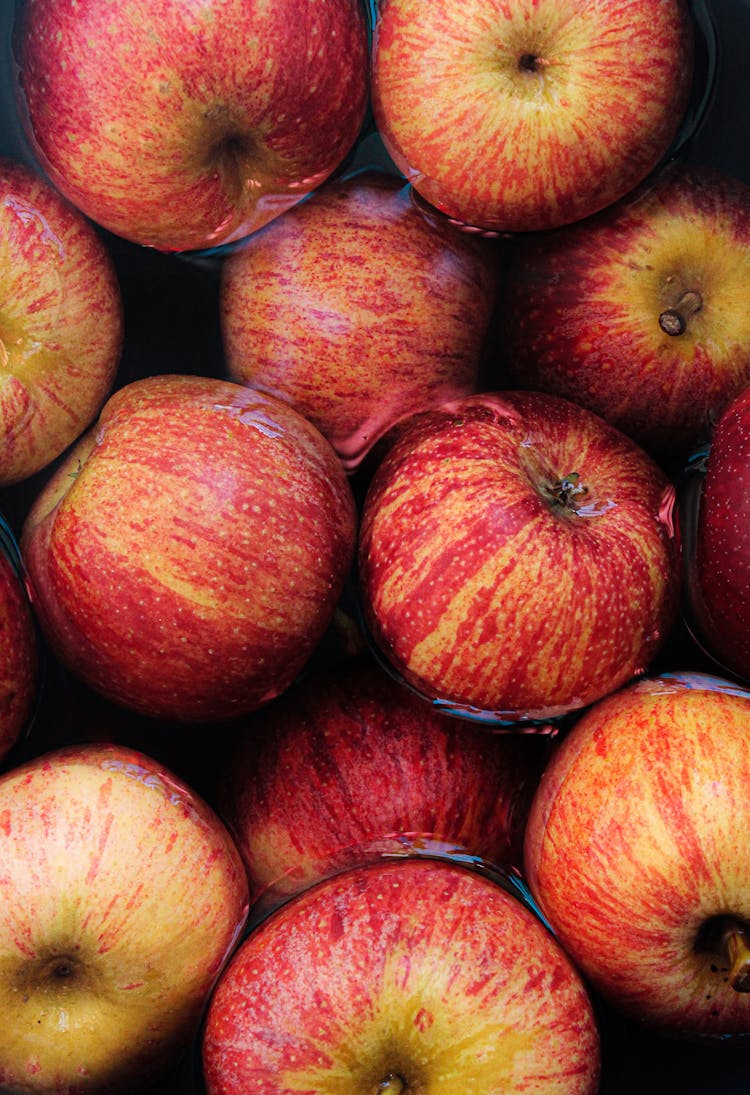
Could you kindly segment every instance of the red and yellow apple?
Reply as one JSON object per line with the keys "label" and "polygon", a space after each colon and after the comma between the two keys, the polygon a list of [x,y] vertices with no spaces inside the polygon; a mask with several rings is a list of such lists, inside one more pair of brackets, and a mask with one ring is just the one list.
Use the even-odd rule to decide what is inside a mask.
{"label": "red and yellow apple", "polygon": [[224,346],[231,378],[286,399],[310,419],[332,443],[348,470],[353,470],[383,433],[404,415],[476,390],[497,290],[499,259],[492,245],[430,221],[419,212],[402,180],[388,174],[366,171],[325,185],[308,201],[294,208],[228,255],[222,267],[221,314]]}
{"label": "red and yellow apple", "polygon": [[707,1039],[750,1035],[750,880],[747,869],[747,835],[750,825],[750,694],[726,680],[699,673],[674,673],[646,678],[593,705],[560,742],[548,762],[533,802],[526,833],[525,878],[560,942],[592,986],[608,1003],[640,1023],[672,1036]]}
{"label": "red and yellow apple", "polygon": [[441,714],[394,681],[370,659],[364,658],[310,675],[248,721],[219,778],[217,808],[228,825],[247,867],[252,895],[260,896],[270,889],[273,899],[298,891],[334,871],[412,846],[477,857],[506,869],[520,866],[525,815],[546,754],[546,743],[535,736],[493,735]]}
{"label": "red and yellow apple", "polygon": [[91,224],[38,174],[23,164],[0,158],[0,283],[3,287],[0,308],[0,487],[20,482],[47,466],[81,435],[97,415],[113,385],[123,346],[123,312],[118,276],[108,250]]}
{"label": "red and yellow apple", "polygon": [[40,676],[38,639],[23,568],[15,537],[4,519],[0,516],[0,760],[4,759],[29,728],[35,711]]}
{"label": "red and yellow apple", "polygon": [[750,186],[741,180],[705,166],[673,165],[639,193],[586,222],[517,242],[511,252],[502,305],[503,343],[512,379],[519,386],[556,393],[589,407],[654,451],[681,449],[708,433],[715,418],[750,379]]}
{"label": "red and yellow apple", "polygon": [[19,7],[14,34],[22,117],[38,160],[59,189],[94,221],[130,240],[168,251],[207,248],[247,235],[305,196],[339,167],[354,145],[365,116],[368,93],[368,28],[363,0],[210,0],[187,4],[180,0],[84,0],[71,6],[66,0],[29,0]]}
{"label": "red and yellow apple", "polygon": [[220,971],[239,940],[247,915],[247,881],[240,857],[216,814],[182,782],[143,753],[111,746],[70,747],[36,757],[0,776],[0,827],[3,851],[0,860],[0,998],[4,1032],[0,1044],[0,1085],[4,1091],[62,1095],[82,1095],[87,1092],[132,1093],[171,1068],[193,1038]]}
{"label": "red and yellow apple", "polygon": [[729,404],[715,425],[699,479],[686,478],[685,488],[696,491],[691,504],[685,506],[684,520],[692,523],[685,535],[687,575],[686,602],[690,624],[701,646],[730,673],[750,681],[750,387],[745,387]]}
{"label": "red and yellow apple", "polygon": [[21,532],[21,547],[35,595],[34,606],[43,632],[61,663],[107,697],[150,716],[195,721],[224,719],[250,711],[287,688],[310,658],[330,622],[353,557],[356,519],[351,487],[331,446],[297,411],[278,400],[229,381],[183,374],[145,377],[118,390],[106,404],[97,422],[70,452],[33,501]]}
{"label": "red and yellow apple", "polygon": [[636,443],[586,409],[559,397],[529,392],[500,392],[472,396],[415,416],[399,428],[398,435],[373,475],[363,504],[359,545],[359,585],[363,616],[374,646],[409,686],[458,714],[495,720],[549,719],[589,704],[645,669],[661,648],[676,617],[681,583],[681,551],[674,513],[675,488],[658,465]]}
{"label": "red and yellow apple", "polygon": [[222,976],[210,1003],[203,1034],[203,1063],[208,1095],[286,1095],[314,1092],[401,1093],[456,1092],[492,1095],[514,1091],[551,1095],[595,1095],[600,1075],[600,1040],[591,1003],[574,966],[536,914],[494,882],[450,863],[414,859],[356,869],[325,881],[285,905],[246,937]]}
{"label": "red and yellow apple", "polygon": [[552,228],[581,219],[615,201],[641,182],[666,155],[683,120],[691,90],[695,32],[685,0],[429,0],[382,0],[374,30],[372,90],[374,119],[392,160],[427,201],[450,217],[484,229],[519,232]]}

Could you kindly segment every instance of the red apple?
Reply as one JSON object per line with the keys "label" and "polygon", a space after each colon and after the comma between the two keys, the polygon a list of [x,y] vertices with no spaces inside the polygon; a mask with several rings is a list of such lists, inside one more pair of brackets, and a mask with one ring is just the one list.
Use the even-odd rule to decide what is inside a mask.
{"label": "red apple", "polygon": [[23,481],[50,463],[83,433],[97,415],[112,386],[122,351],[123,319],[119,282],[109,253],[93,227],[46,182],[26,165],[0,158],[0,284],[3,288],[0,309],[0,487]]}
{"label": "red apple", "polygon": [[747,836],[750,824],[750,694],[722,679],[701,674],[671,673],[643,680],[594,705],[578,721],[548,762],[529,815],[526,842],[526,879],[559,940],[591,984],[610,1004],[642,1023],[667,1034],[691,1038],[750,1034],[750,881],[747,868]]}
{"label": "red apple", "polygon": [[143,378],[117,391],[106,404],[96,426],[75,446],[33,502],[22,529],[21,546],[35,594],[37,616],[48,641],[63,664],[109,698],[152,716],[198,722],[226,718],[252,710],[288,687],[316,648],[328,625],[349,569],[355,537],[355,510],[350,486],[330,444],[297,411],[272,397],[216,378],[169,375]]}
{"label": "red apple", "polygon": [[15,538],[4,520],[0,516],[0,760],[4,759],[29,727],[35,709],[39,679],[38,641],[23,568]]}
{"label": "red apple", "polygon": [[518,243],[511,258],[502,307],[503,340],[513,380],[520,385],[565,396],[597,412],[652,450],[684,447],[706,432],[715,417],[750,378],[750,185],[707,167],[683,165],[673,167],[634,197],[583,223]]}
{"label": "red apple", "polygon": [[526,906],[494,882],[450,863],[417,859],[356,869],[324,882],[291,901],[247,937],[222,976],[210,1003],[203,1038],[203,1061],[208,1095],[281,1095],[290,1092],[351,1092],[390,1095],[449,1091],[495,1095],[512,1091],[557,1095],[592,1095],[599,1088],[600,1042],[590,1001],[575,969],[548,930]]}
{"label": "red apple", "polygon": [[222,966],[237,943],[247,915],[247,883],[241,860],[218,816],[190,789],[146,755],[118,747],[86,746],[59,750],[35,758],[0,777],[0,823],[3,852],[0,861],[0,993],[4,1033],[0,1045],[0,1081],[3,1091],[80,1095],[85,1092],[133,1092],[172,1066],[194,1035]]}
{"label": "red apple", "polygon": [[589,704],[645,669],[662,645],[675,619],[680,586],[680,547],[673,520],[674,487],[653,460],[631,440],[592,413],[571,402],[539,393],[505,392],[474,396],[416,416],[405,424],[373,476],[363,506],[359,551],[360,588],[364,619],[377,649],[410,686],[458,712],[494,719],[552,718]]}
{"label": "red apple", "polygon": [[525,231],[551,228],[584,218],[623,196],[656,168],[674,140],[687,108],[693,72],[694,30],[688,6],[683,0],[459,0],[382,0],[375,27],[372,84],[375,121],[391,158],[426,200],[451,217],[475,226],[502,231]]}
{"label": "red apple", "polygon": [[164,250],[198,249],[223,243],[250,233],[310,192],[338,167],[354,145],[366,111],[368,84],[367,24],[362,0],[204,0],[199,5],[178,0],[81,0],[72,6],[65,0],[29,0],[20,7],[14,34],[22,113],[38,160],[62,192],[91,218],[123,237]]}
{"label": "red apple", "polygon": [[521,843],[527,808],[543,762],[540,740],[512,735],[494,735],[442,715],[400,686],[370,660],[363,658],[308,676],[248,722],[220,777],[217,804],[244,859],[253,894],[259,896],[270,887],[274,899],[299,890],[345,866],[358,864],[381,853],[414,845],[478,857],[507,869],[521,864]]}
{"label": "red apple", "polygon": [[691,625],[700,643],[727,671],[750,680],[750,388],[746,388],[734,398],[719,419],[714,429],[701,478],[693,481],[694,504],[685,505],[685,520],[691,520],[692,526],[685,536],[687,568],[686,599]]}
{"label": "red apple", "polygon": [[290,401],[329,438],[348,470],[353,470],[383,433],[404,415],[476,390],[496,294],[499,262],[490,244],[431,223],[417,210],[402,179],[367,171],[327,184],[309,202],[302,203],[229,255],[223,266],[221,297],[223,339],[231,377]]}

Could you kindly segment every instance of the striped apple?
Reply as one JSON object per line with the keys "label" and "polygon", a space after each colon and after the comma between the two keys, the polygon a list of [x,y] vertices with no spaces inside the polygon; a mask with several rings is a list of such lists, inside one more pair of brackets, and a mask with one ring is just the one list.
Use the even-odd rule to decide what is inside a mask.
{"label": "striped apple", "polygon": [[525,873],[530,887],[560,941],[594,989],[615,1009],[660,1033],[682,1038],[723,1040],[729,1036],[750,1037],[750,880],[747,869],[747,835],[750,824],[750,693],[729,680],[695,672],[679,671],[647,677],[598,703],[581,716],[549,760],[533,803],[526,834]]}
{"label": "striped apple", "polygon": [[394,161],[426,200],[452,217],[475,226],[504,231],[524,231],[551,228],[583,218],[626,194],[658,164],[675,138],[687,106],[694,67],[694,28],[684,0],[433,0],[384,0],[379,7],[373,51],[373,108],[377,126]]}
{"label": "striped apple", "polygon": [[99,412],[112,387],[121,355],[124,331],[121,295],[116,269],[105,244],[92,225],[41,176],[23,164],[0,159],[0,282],[3,286],[0,307],[0,487],[20,482],[48,465],[82,434]]}
{"label": "striped apple", "polygon": [[110,699],[148,715],[191,721],[226,718],[252,710],[288,686],[312,654],[331,620],[354,551],[355,509],[350,485],[331,446],[312,425],[288,405],[238,384],[209,377],[149,376],[119,389],[105,405],[96,425],[76,444],[33,502],[21,532],[21,548],[33,587],[35,611],[46,636],[63,665]]}
{"label": "striped apple", "polygon": [[391,678],[367,657],[307,677],[266,708],[249,719],[218,780],[218,804],[245,862],[253,895],[279,900],[344,867],[413,845],[477,857],[507,869],[521,866],[521,844],[528,806],[547,753],[547,740],[489,733],[438,713]]}
{"label": "striped apple", "polygon": [[72,5],[64,0],[29,0],[19,7],[14,34],[21,112],[33,149],[46,173],[74,204],[107,229],[136,242],[171,251],[210,247],[249,234],[301,199],[337,169],[355,143],[366,113],[368,89],[368,32],[364,0],[203,0],[200,4],[171,0],[86,0]]}
{"label": "striped apple", "polygon": [[290,401],[329,438],[348,470],[354,470],[383,433],[404,415],[476,390],[499,282],[499,260],[492,244],[456,232],[444,223],[432,223],[417,209],[403,180],[384,173],[364,172],[330,184],[227,256],[222,268],[221,307],[223,340],[231,377]]}
{"label": "striped apple", "polygon": [[574,966],[536,914],[493,881],[450,863],[413,859],[400,863],[378,864],[344,873],[291,900],[245,939],[222,976],[210,1003],[203,1035],[203,1063],[208,1095],[288,1095],[293,1092],[357,1092],[363,1095],[469,1091],[489,1095],[520,1091],[542,1095],[593,1095],[598,1089],[601,1055],[600,1040],[592,1004]]}
{"label": "striped apple", "polygon": [[173,1069],[195,1034],[213,986],[243,932],[248,909],[246,876],[238,853],[218,816],[192,789],[148,755],[119,745],[80,745],[52,750],[5,771],[0,779],[0,829],[3,851],[0,867],[0,1000],[4,1032],[0,1044],[0,1086],[3,1091],[40,1095],[79,1095],[83,1092],[133,1093]]}
{"label": "striped apple", "polygon": [[460,713],[493,720],[551,718],[589,704],[645,669],[662,645],[675,619],[681,583],[681,550],[674,518],[675,489],[660,467],[636,443],[589,411],[561,398],[540,393],[502,392],[473,396],[409,419],[376,471],[364,500],[359,551],[360,594],[364,619],[376,649],[409,686]]}
{"label": "striped apple", "polygon": [[654,452],[665,454],[707,437],[717,416],[750,380],[750,186],[739,178],[703,165],[675,164],[635,195],[581,224],[522,240],[514,247],[504,288],[501,334],[514,385],[553,392],[589,407]]}

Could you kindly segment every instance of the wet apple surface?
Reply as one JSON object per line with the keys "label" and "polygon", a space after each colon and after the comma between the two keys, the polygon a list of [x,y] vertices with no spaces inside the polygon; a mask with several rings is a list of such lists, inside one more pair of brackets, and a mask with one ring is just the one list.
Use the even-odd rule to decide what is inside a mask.
{"label": "wet apple surface", "polygon": [[[234,764],[233,776],[244,777],[251,768],[238,749],[247,735],[275,717],[276,707],[249,715],[240,727],[235,719],[186,724],[178,720],[132,711],[101,696],[59,661],[46,640],[42,640],[36,703],[32,721],[25,717],[23,730],[2,761],[3,776],[51,748],[75,742],[110,742],[118,748],[134,747],[155,758],[171,780],[184,781],[217,810],[228,785],[225,776]],[[226,345],[221,328],[221,295],[222,267],[231,250],[178,255],[139,245],[100,227],[95,229],[112,258],[121,293],[124,322],[122,352],[113,389],[156,375],[187,375],[228,381]],[[503,813],[502,803],[489,804],[474,834],[469,832],[468,821],[479,821],[478,814],[468,818],[463,831],[431,845],[424,831],[432,825],[433,834],[443,827],[439,808],[432,802],[433,814],[428,818],[426,800],[420,789],[420,779],[428,777],[433,792],[440,788],[442,808],[450,809],[452,787],[465,806],[469,798],[478,807],[461,782],[470,770],[465,754],[453,762],[463,720],[450,719],[451,733],[439,732],[442,744],[430,759],[441,768],[439,776],[426,764],[419,762],[420,748],[412,750],[413,766],[398,767],[406,753],[396,747],[392,716],[381,725],[383,738],[393,737],[388,763],[378,764],[374,749],[369,770],[362,766],[348,783],[337,773],[339,799],[363,795],[362,785],[379,800],[364,816],[351,809],[346,819],[359,830],[336,824],[335,810],[326,817],[329,827],[320,846],[314,847],[314,822],[324,803],[324,778],[333,785],[335,768],[333,741],[329,739],[330,753],[320,752],[321,768],[309,782],[308,815],[304,842],[299,829],[288,838],[298,854],[307,842],[322,874],[354,863],[364,847],[357,843],[381,808],[400,838],[399,871],[404,857],[447,857],[471,869],[484,886],[487,862],[503,855],[500,844],[491,845],[492,828]],[[653,1031],[644,1021],[645,1012],[638,1007],[627,1017],[595,991],[592,996],[601,1052],[601,1072],[597,1087],[601,1095],[624,1095],[638,1089],[645,1095],[661,1095],[674,1089],[689,1095],[746,1095],[750,1048],[727,1037],[710,1044],[675,1039],[671,1034]],[[680,148],[680,159],[732,173],[745,184],[750,184],[750,159],[745,131],[747,91],[746,45],[750,28],[750,12],[746,0],[698,0],[685,6],[702,22],[714,21],[721,44],[721,61],[715,91],[705,122],[695,135]],[[735,995],[747,1001],[747,913],[736,904],[707,903],[703,920],[691,922],[690,946],[693,959],[699,965],[704,1004],[709,1008],[740,1011],[743,1006],[726,1003]],[[600,493],[597,485],[578,460],[567,460],[547,467],[534,503],[564,527],[578,523],[590,528],[596,519],[605,520],[612,492]],[[53,947],[51,940],[37,947],[37,964],[33,971],[37,1000],[56,1001],[55,1010],[48,1007],[45,1022],[55,1027],[73,1000],[91,1000],[91,983],[79,950],[67,939],[59,938]],[[351,665],[352,651],[366,659],[369,655],[359,623],[355,583],[350,575],[329,626],[295,686],[313,689],[324,673],[339,673],[342,667]],[[0,154],[36,167],[36,155],[19,116],[16,98],[17,64],[11,45],[10,5],[0,14]],[[662,672],[699,671],[730,673],[730,669],[718,666],[696,640],[682,618],[676,615],[670,625],[654,625],[649,632],[652,637],[659,631],[647,658],[639,659],[639,669],[649,662],[648,676]],[[213,103],[214,134],[203,150],[205,163],[208,158],[228,191],[234,191],[246,164],[255,156],[257,135],[247,134],[238,127],[225,98]],[[676,347],[685,334],[690,339],[710,315],[712,297],[700,285],[701,299],[691,295],[691,284],[681,284],[673,295],[663,294],[653,318],[666,343]],[[145,1078],[126,1083],[132,1095],[208,1095],[201,1054],[202,1038],[195,1036],[157,1081]],[[424,1076],[415,1057],[382,1053],[367,1058],[373,1065],[364,1080],[371,1086],[363,1095],[411,1095]],[[40,469],[19,483],[1,488],[0,506],[14,535],[19,536],[35,500],[64,463],[58,456],[47,469]],[[351,159],[344,168],[345,174],[365,168],[386,171],[388,189],[400,190],[407,181],[390,158],[369,120]],[[533,745],[536,755],[546,758],[575,726],[570,714],[543,724],[500,726],[494,730],[532,729],[532,734],[515,733],[513,754],[526,743]],[[494,315],[486,333],[488,341],[482,352],[481,390],[485,392],[507,391],[513,382],[504,370],[502,334]],[[525,42],[516,50],[512,79],[528,90],[540,86],[549,74],[549,51],[539,42]],[[375,474],[389,446],[399,437],[399,429],[390,437],[382,437],[348,477],[359,514]],[[153,830],[143,835],[149,855],[136,853],[134,882],[133,863],[125,858],[112,873],[122,882],[126,877],[130,897],[145,876],[148,862],[158,860],[165,848]],[[348,744],[350,758],[367,747],[363,721],[356,706],[344,701],[343,747]],[[409,1019],[410,1048],[423,1044],[440,1029],[435,1020],[436,1009],[425,1006],[423,1012],[416,1008]],[[42,852],[42,837],[32,857],[32,868],[19,871],[19,877],[27,887],[37,872],[57,881],[63,859]],[[169,868],[163,872],[161,881],[181,877],[188,895],[183,906],[192,914],[205,892],[201,870],[174,875]],[[410,789],[422,814],[414,814],[420,831],[410,848],[403,835],[405,811],[400,812],[397,791]],[[473,234],[459,233],[461,240],[481,239],[497,249],[502,267],[517,242],[504,239],[498,230]],[[668,481],[680,485],[685,461],[668,445],[658,461]],[[412,194],[411,203],[432,226],[445,233],[449,218]],[[265,921],[268,906],[256,909],[256,919],[248,922],[253,931],[266,927],[271,934],[275,921],[274,902],[283,896],[270,886],[271,914]],[[471,764],[483,767],[483,778],[492,777],[499,749],[476,748]],[[158,929],[159,902],[142,918],[149,922],[140,937],[170,939],[169,929]],[[667,493],[654,521],[664,527],[680,513]],[[168,222],[179,220],[179,202],[162,194],[155,203],[162,206]],[[115,923],[118,902],[100,896],[98,910],[111,927]],[[140,666],[145,675],[163,689],[158,656],[149,667]],[[377,362],[376,332],[366,325],[361,338]],[[611,576],[606,597],[611,600],[624,597],[623,581]],[[16,903],[16,912],[41,908],[41,899],[35,894]],[[717,745],[712,749],[713,728],[707,735],[699,754],[710,758],[721,753]],[[741,299],[745,278],[732,280],[734,295],[740,294],[737,314],[750,314]],[[654,852],[658,841],[644,837],[640,845],[642,863]],[[593,608],[597,599],[587,592],[584,577],[578,580],[579,597]],[[32,1090],[37,1066],[32,1060],[21,1090]],[[275,806],[291,803],[297,809],[303,803],[287,786],[288,799],[276,799]],[[0,836],[7,851],[7,816],[0,805]],[[284,979],[269,974],[269,990],[284,993]],[[307,370],[303,354],[298,372],[304,383],[312,383],[312,369]],[[470,916],[473,902],[466,889],[460,903],[462,912]],[[459,318],[464,318],[459,294],[447,302]],[[430,718],[445,718],[441,703],[430,704]],[[299,331],[289,329],[284,333],[298,346],[304,341]],[[602,549],[598,558],[604,570],[612,566],[609,553]],[[418,954],[417,936],[424,941],[425,932],[413,932],[410,953]],[[381,249],[377,229],[370,235],[372,254]],[[347,841],[344,858],[336,856],[336,838]],[[287,859],[288,880],[299,880],[299,872]],[[209,580],[213,571],[210,551],[202,568]],[[394,848],[373,842],[379,853],[392,857]],[[283,840],[272,840],[272,853],[285,853]],[[406,537],[416,541],[417,520],[407,527]],[[472,838],[482,850],[474,857],[466,851]],[[306,716],[294,733],[308,733],[311,728]],[[539,476],[532,459],[525,473],[527,479]],[[410,686],[408,706],[423,700]],[[335,270],[337,260],[332,250],[326,256],[331,271]],[[501,278],[495,307],[503,306],[503,283]],[[671,907],[677,906],[674,878],[670,883]],[[351,93],[351,118],[360,104],[355,93]],[[271,236],[262,231],[254,237],[259,247]],[[705,61],[698,40],[698,78]],[[131,546],[135,551],[147,537],[134,535]],[[175,944],[171,958],[165,956],[165,963],[174,962],[182,944]],[[592,1039],[584,1069],[591,1066],[594,1054]],[[641,898],[658,897],[643,883]],[[445,1045],[452,1041],[452,1029],[442,1028]],[[389,684],[402,687],[404,678],[398,672]],[[99,845],[94,837],[86,843],[87,855]],[[534,590],[535,581],[529,579],[525,586],[527,599]],[[486,734],[471,719],[471,735]],[[348,1054],[363,1060],[366,1055],[356,1047]],[[99,336],[105,335],[103,313],[99,313]],[[451,809],[449,821],[458,821],[462,811]],[[196,689],[204,685],[201,673],[194,673]],[[477,311],[475,335],[485,320]],[[408,276],[419,279],[415,259]],[[23,654],[23,642],[13,643],[15,654]],[[437,980],[445,976],[445,967],[437,963]],[[341,691],[329,692],[331,703],[341,698]],[[371,16],[376,11],[375,3],[363,3]],[[9,339],[0,319],[0,341]],[[283,604],[278,608],[294,615],[293,605]],[[159,893],[160,881],[150,884],[152,895]],[[475,131],[467,124],[462,135],[470,138]],[[28,673],[31,662],[23,655],[24,673]],[[16,688],[16,668],[7,672]],[[100,56],[94,63],[97,68],[107,68]],[[458,1090],[467,1091],[469,1086],[460,1078]],[[130,825],[131,842],[140,825]],[[75,467],[62,476],[75,480]],[[607,630],[607,613],[603,613],[602,634]],[[592,882],[585,875],[580,893]],[[269,870],[278,871],[278,862],[271,860]],[[174,101],[174,87],[163,101]],[[713,786],[713,794],[720,801],[720,787]],[[472,1036],[482,1024],[470,1023]],[[38,829],[44,820],[37,814],[34,823]],[[554,617],[556,609],[547,607],[545,615]],[[367,389],[366,375],[356,386]],[[354,979],[367,990],[367,982],[361,977]],[[282,779],[285,765],[280,764],[277,778]],[[104,884],[106,871],[100,870],[99,883]],[[700,107],[701,88],[693,97]],[[149,431],[159,436],[159,422]],[[348,691],[349,681],[342,681],[343,694]],[[7,867],[8,857],[0,856],[0,864]],[[719,628],[727,618],[719,611]],[[321,846],[334,862],[319,854]],[[277,935],[277,944],[284,945],[283,934]],[[498,745],[504,735],[492,734]],[[168,817],[175,803],[164,807]],[[255,834],[262,844],[264,834],[260,830]],[[82,887],[93,894],[94,884]],[[306,755],[303,750],[295,760],[302,761]],[[602,787],[591,792],[592,802]],[[611,625],[609,639],[613,638],[616,628]],[[305,204],[312,208],[315,194]],[[655,980],[667,982],[670,978],[658,976]],[[34,587],[23,586],[32,596]],[[650,936],[659,935],[658,924]],[[529,660],[519,657],[519,666]],[[445,519],[446,532],[452,522]],[[316,891],[308,890],[308,901]],[[177,898],[173,884],[171,898]],[[419,904],[419,892],[412,904]],[[9,636],[3,627],[0,636]],[[595,516],[585,516],[588,508]]]}

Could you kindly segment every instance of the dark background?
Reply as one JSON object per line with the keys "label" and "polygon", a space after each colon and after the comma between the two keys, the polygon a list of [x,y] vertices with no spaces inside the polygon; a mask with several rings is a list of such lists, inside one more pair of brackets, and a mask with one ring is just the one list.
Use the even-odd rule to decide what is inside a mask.
{"label": "dark background", "polygon": [[[219,259],[158,254],[102,232],[117,266],[124,302],[127,335],[117,385],[150,373],[185,372],[222,375],[223,363],[218,327],[217,278]],[[750,1095],[750,1046],[682,1044],[661,1039],[603,1010],[600,1014],[605,1056],[602,1095],[618,1095],[638,1089],[639,1095],[676,1091],[690,1095]],[[750,0],[716,0],[695,6],[713,21],[718,49],[716,76],[711,102],[699,131],[691,138],[684,155],[696,162],[708,163],[750,182]],[[33,158],[17,123],[14,99],[14,70],[10,36],[14,0],[0,0],[0,154],[33,164]],[[711,668],[681,625],[661,659],[668,668]],[[0,495],[0,508],[17,531],[44,473]],[[197,1060],[194,1055],[154,1092],[197,1095],[201,1090]],[[371,137],[360,145],[357,155],[360,162],[380,161],[382,154],[376,138]],[[711,67],[710,49],[704,60]]]}

